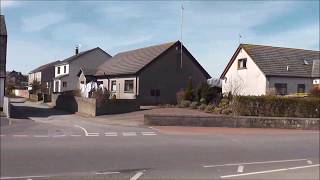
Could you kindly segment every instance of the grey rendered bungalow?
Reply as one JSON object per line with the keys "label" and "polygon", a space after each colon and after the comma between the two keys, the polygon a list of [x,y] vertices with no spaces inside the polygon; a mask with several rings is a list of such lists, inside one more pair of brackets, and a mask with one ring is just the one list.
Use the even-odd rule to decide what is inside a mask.
{"label": "grey rendered bungalow", "polygon": [[[128,51],[118,53],[112,58],[101,65],[94,74],[95,78],[118,99],[137,99],[141,104],[176,103],[176,93],[185,88],[189,79],[191,79],[195,87],[211,77],[206,71],[185,47],[183,45],[182,60],[180,51],[181,45],[179,40],[174,42],[166,43]],[[89,74],[85,75],[90,78]]]}

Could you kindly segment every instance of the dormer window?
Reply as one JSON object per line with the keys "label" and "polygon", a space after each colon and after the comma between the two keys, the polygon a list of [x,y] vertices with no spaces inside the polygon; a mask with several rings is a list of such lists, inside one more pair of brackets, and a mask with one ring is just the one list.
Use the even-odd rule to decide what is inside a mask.
{"label": "dormer window", "polygon": [[239,59],[238,62],[238,69],[246,69],[247,67],[247,59],[245,58],[241,59]]}
{"label": "dormer window", "polygon": [[58,67],[57,70],[57,74],[60,74],[60,67]]}
{"label": "dormer window", "polygon": [[64,65],[64,73],[66,73],[67,69],[66,65],[65,67]]}

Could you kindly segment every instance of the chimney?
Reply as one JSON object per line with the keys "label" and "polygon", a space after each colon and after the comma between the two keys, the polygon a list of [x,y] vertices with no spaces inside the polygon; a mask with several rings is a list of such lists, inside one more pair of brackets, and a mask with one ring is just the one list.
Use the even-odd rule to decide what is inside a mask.
{"label": "chimney", "polygon": [[76,46],[75,50],[75,54],[76,56],[79,52],[79,48],[80,47]]}

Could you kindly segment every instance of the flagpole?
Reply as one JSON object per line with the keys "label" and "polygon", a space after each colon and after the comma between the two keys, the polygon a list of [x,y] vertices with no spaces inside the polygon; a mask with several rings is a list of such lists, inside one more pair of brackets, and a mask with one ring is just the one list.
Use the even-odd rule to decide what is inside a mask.
{"label": "flagpole", "polygon": [[182,41],[183,33],[182,28],[183,30],[183,12],[184,8],[182,3],[181,8],[181,35],[180,39],[181,41],[180,45],[181,45],[180,49],[181,53],[180,51],[181,56],[180,61],[180,65],[181,67],[180,68],[182,69],[182,54],[183,50],[181,49],[183,49],[183,45]]}

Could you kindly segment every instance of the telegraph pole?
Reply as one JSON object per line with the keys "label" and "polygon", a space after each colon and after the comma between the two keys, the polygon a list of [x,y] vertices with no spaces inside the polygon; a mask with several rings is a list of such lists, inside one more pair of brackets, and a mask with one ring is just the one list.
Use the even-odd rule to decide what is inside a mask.
{"label": "telegraph pole", "polygon": [[182,59],[183,45],[182,41],[183,33],[183,12],[184,8],[182,3],[181,8],[181,35],[180,39],[181,43],[180,52],[181,56],[180,61],[180,67],[182,70]]}

